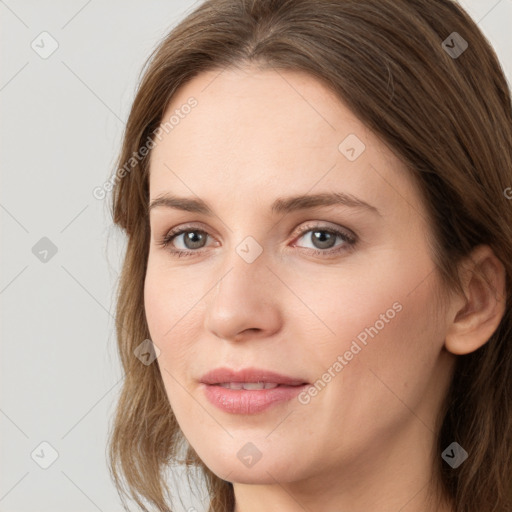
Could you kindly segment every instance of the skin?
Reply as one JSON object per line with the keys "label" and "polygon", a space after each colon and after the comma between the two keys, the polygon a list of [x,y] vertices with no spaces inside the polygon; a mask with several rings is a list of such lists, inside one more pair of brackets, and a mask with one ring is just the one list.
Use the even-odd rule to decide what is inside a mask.
{"label": "skin", "polygon": [[[166,193],[205,200],[215,214],[211,216],[159,206],[150,211],[151,239],[145,287],[145,309],[152,340],[161,351],[158,360],[169,400],[183,433],[204,463],[219,477],[234,483],[236,512],[275,511],[399,511],[453,510],[444,502],[440,508],[425,508],[433,462],[436,416],[452,375],[457,353],[467,353],[481,346],[496,327],[504,308],[467,271],[467,298],[445,292],[426,239],[430,230],[421,196],[401,161],[330,91],[314,78],[300,72],[247,68],[201,73],[177,92],[163,119],[167,118],[193,95],[199,103],[152,150],[150,172],[150,202]],[[264,368],[315,383],[350,348],[353,340],[367,327],[372,326],[397,302],[402,308],[356,354],[307,405],[295,399],[253,415],[233,415],[216,408],[205,397],[198,381],[205,372],[224,365],[236,369],[250,366]],[[276,197],[334,191],[350,194],[377,208],[379,212],[342,205],[317,207],[274,216],[269,209]],[[166,248],[158,243],[174,227],[186,225],[190,230],[205,230],[203,245],[190,249],[181,234]],[[349,230],[358,238],[353,247],[337,236],[330,253],[312,235],[319,228]],[[487,248],[475,255],[496,288],[503,287],[502,268]],[[355,134],[367,147],[352,163],[337,148],[349,134]],[[250,264],[235,251],[248,235],[256,240],[263,252]],[[261,459],[250,468],[242,464],[236,454],[249,441],[261,452]],[[169,250],[196,250],[193,256],[176,257]]]}

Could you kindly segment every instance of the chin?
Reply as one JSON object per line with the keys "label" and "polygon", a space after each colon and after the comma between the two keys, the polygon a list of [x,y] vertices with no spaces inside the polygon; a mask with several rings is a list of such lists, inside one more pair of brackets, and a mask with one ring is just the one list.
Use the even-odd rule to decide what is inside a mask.
{"label": "chin", "polygon": [[219,478],[231,482],[250,484],[275,484],[276,481],[283,482],[290,482],[301,478],[301,469],[295,463],[296,457],[292,454],[288,457],[283,454],[277,453],[270,446],[266,450],[267,453],[262,453],[258,460],[255,450],[251,460],[251,450],[254,450],[248,442],[243,448],[239,450],[233,455],[232,449],[225,452],[210,453],[205,457],[200,456],[205,465]]}
{"label": "chin", "polygon": [[293,480],[286,470],[276,469],[271,466],[258,466],[260,467],[242,468],[238,465],[236,467],[228,465],[216,465],[216,467],[209,467],[210,470],[218,477],[224,480],[235,483],[258,485],[267,485],[274,484],[277,482],[285,482]]}

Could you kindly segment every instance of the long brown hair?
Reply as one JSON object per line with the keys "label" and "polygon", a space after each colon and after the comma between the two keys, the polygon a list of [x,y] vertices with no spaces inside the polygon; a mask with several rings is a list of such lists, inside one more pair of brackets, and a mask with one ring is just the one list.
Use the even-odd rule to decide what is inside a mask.
{"label": "long brown hair", "polygon": [[[469,15],[451,0],[206,0],[169,33],[148,61],[129,116],[116,172],[111,178],[113,221],[127,233],[128,242],[118,290],[116,317],[118,348],[125,376],[109,443],[110,469],[124,505],[126,495],[147,511],[144,501],[163,511],[171,510],[165,472],[171,462],[181,460],[202,470],[210,497],[210,512],[231,512],[234,507],[233,485],[213,475],[186,443],[170,407],[157,363],[144,366],[133,354],[139,344],[150,337],[144,312],[143,290],[148,256],[150,231],[148,216],[150,151],[141,156],[163,120],[163,114],[178,88],[202,71],[253,64],[265,68],[303,70],[323,82],[405,163],[422,193],[435,237],[432,241],[433,258],[445,282],[455,289],[458,285],[458,264],[478,244],[488,244],[506,267],[506,311],[497,330],[484,346],[472,353],[458,357],[451,385],[438,419],[437,459],[432,473],[457,512],[502,512],[512,510],[512,226],[512,125],[511,93],[494,50]],[[469,458],[455,470],[442,461],[441,452],[455,440],[469,453]]]}

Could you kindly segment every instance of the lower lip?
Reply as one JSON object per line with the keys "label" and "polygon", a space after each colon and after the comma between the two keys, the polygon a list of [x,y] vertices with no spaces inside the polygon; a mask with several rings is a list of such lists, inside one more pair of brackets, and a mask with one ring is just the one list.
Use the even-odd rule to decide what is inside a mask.
{"label": "lower lip", "polygon": [[258,390],[236,390],[223,387],[219,385],[211,385],[201,384],[204,388],[207,399],[214,405],[226,412],[234,414],[255,414],[264,411],[273,405],[291,400],[309,385],[291,386],[281,385],[275,388]]}

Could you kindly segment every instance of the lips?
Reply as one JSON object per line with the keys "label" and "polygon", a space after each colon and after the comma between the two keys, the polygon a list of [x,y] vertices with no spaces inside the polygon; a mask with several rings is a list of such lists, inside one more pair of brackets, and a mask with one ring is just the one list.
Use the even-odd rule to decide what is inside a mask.
{"label": "lips", "polygon": [[218,368],[204,375],[200,380],[205,396],[212,404],[225,412],[232,414],[244,415],[260,413],[277,404],[289,402],[309,385],[304,379],[280,374],[266,370],[251,368],[235,371],[225,368]]}
{"label": "lips", "polygon": [[[298,386],[307,384],[307,380],[297,377],[292,377],[280,374],[267,370],[255,368],[248,368],[237,371],[232,370],[228,368],[217,368],[207,373],[201,377],[200,382],[209,385],[229,385],[258,383],[269,384],[276,384],[280,386]],[[239,387],[234,387],[231,389],[243,389]],[[254,388],[257,389],[264,389],[262,388]],[[251,389],[249,387],[244,389]]]}
{"label": "lips", "polygon": [[274,389],[280,385],[276,383],[264,382],[249,383],[243,382],[245,383],[237,382],[229,382],[227,383],[222,383],[218,385],[228,389],[233,389],[238,390],[242,389],[247,390],[253,390]]}

